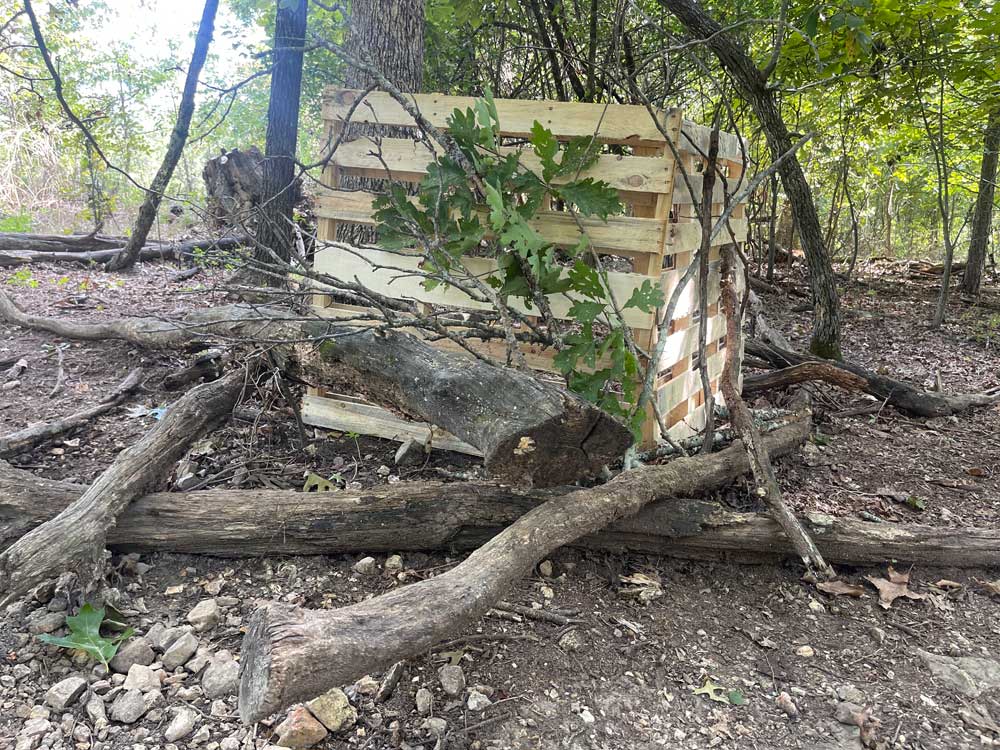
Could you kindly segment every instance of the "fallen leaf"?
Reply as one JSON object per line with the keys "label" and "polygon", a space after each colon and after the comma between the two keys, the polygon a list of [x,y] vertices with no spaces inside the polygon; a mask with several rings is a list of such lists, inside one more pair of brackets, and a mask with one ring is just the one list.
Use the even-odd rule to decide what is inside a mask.
{"label": "fallen leaf", "polygon": [[710,678],[706,678],[704,685],[700,688],[694,689],[693,695],[705,695],[711,700],[723,703],[730,703],[728,692],[723,686],[713,682]]}
{"label": "fallen leaf", "polygon": [[958,582],[946,579],[941,579],[934,584],[936,587],[947,590],[952,589],[959,589],[963,588],[963,584]]}
{"label": "fallen leaf", "polygon": [[627,585],[620,590],[623,595],[636,598],[643,603],[663,596],[663,591],[661,582],[657,576],[648,575],[640,571],[626,576],[621,576],[621,582]]}
{"label": "fallen leaf", "polygon": [[833,595],[839,595],[857,597],[861,597],[865,594],[862,586],[845,582],[838,579],[837,580],[820,582],[816,584],[817,589],[825,593]]}
{"label": "fallen leaf", "polygon": [[989,476],[988,470],[980,467],[970,467],[966,469],[966,473],[971,476],[981,478]]}
{"label": "fallen leaf", "polygon": [[995,596],[1000,596],[1000,579],[993,581],[987,581],[978,579],[974,579],[988,594]]}
{"label": "fallen leaf", "polygon": [[302,492],[325,492],[337,490],[337,485],[330,481],[315,473],[310,472],[305,481]]}
{"label": "fallen leaf", "polygon": [[927,596],[909,590],[909,572],[902,574],[889,565],[887,574],[888,580],[871,576],[864,577],[879,591],[879,603],[882,608],[889,609],[895,599],[903,597],[921,601]]}
{"label": "fallen leaf", "polygon": [[170,596],[182,594],[184,590],[184,585],[175,585],[167,588],[164,593],[166,596]]}

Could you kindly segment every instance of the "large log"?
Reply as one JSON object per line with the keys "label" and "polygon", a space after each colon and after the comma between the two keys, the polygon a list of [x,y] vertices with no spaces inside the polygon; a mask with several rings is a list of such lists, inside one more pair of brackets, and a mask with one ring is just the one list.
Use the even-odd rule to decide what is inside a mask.
{"label": "large log", "polygon": [[144,494],[167,474],[184,454],[188,446],[231,411],[242,391],[247,373],[242,367],[219,380],[193,389],[169,407],[161,420],[140,440],[121,452],[108,469],[76,500],[56,516],[26,534],[0,555],[0,594],[5,604],[40,582],[71,569],[76,573],[85,591],[99,580],[103,567],[107,530],[114,525],[117,517],[134,499]]}
{"label": "large log", "polygon": [[[500,600],[513,583],[554,550],[634,514],[654,500],[667,496],[685,496],[723,486],[748,470],[748,460],[742,445],[736,444],[716,453],[680,458],[663,465],[647,466],[623,473],[606,484],[559,495],[532,509],[450,571],[360,603],[334,610],[313,611],[274,603],[258,610],[252,617],[243,643],[239,709],[244,723],[260,720],[300,700],[311,698],[333,687],[422,652],[476,620]],[[766,436],[771,452],[785,452],[804,441],[811,427],[808,415]]]}
{"label": "large log", "polygon": [[58,235],[23,233],[0,233],[0,251],[35,252],[60,252],[64,253],[85,252],[121,248],[127,242],[127,238],[98,235],[94,234],[82,235]]}
{"label": "large log", "polygon": [[[0,267],[11,267],[41,262],[90,264],[95,263],[107,263],[119,254],[124,246],[124,240],[120,246],[90,250],[71,250],[29,249],[33,247],[45,247],[32,240],[19,249],[13,235],[7,235],[7,241],[0,248]],[[193,258],[196,251],[203,251],[207,254],[222,251],[235,250],[248,244],[249,240],[244,236],[203,240],[190,240],[179,242],[151,243],[139,250],[138,260],[145,261],[176,259],[180,260]]]}
{"label": "large log", "polygon": [[[121,552],[171,552],[238,558],[286,555],[323,555],[366,552],[465,551],[479,547],[533,508],[573,488],[519,490],[492,483],[406,481],[365,490],[310,493],[275,490],[212,490],[184,493],[162,492],[145,495],[128,506],[108,533],[108,547]],[[722,560],[750,563],[773,562],[795,554],[780,526],[765,514],[731,512],[708,500],[670,499],[652,503],[637,514],[572,543],[576,546],[620,552],[624,550],[685,559]],[[946,567],[1000,567],[1000,529],[952,528],[913,524],[875,523],[809,512],[799,517],[828,561],[853,565],[879,564],[887,560]],[[61,511],[86,491],[86,486],[43,478],[0,461],[0,551]]]}
{"label": "large log", "polygon": [[207,339],[266,341],[282,367],[292,375],[317,386],[350,379],[364,392],[373,392],[407,414],[445,429],[483,452],[487,471],[508,482],[537,486],[567,484],[595,474],[624,453],[632,438],[626,426],[559,385],[510,368],[497,368],[458,353],[443,351],[402,332],[350,327],[331,321],[300,319],[288,309],[234,305],[196,311],[177,321],[148,318],[128,318],[92,324],[38,316],[24,312],[0,289],[0,318],[21,326],[70,338],[94,340],[121,339],[149,348],[174,348],[196,343],[204,345]]}

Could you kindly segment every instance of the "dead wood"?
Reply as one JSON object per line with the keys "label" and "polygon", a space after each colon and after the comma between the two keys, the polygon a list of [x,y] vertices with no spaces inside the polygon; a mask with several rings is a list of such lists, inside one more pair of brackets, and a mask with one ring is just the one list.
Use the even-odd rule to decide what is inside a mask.
{"label": "dead wood", "polygon": [[[554,550],[630,516],[656,498],[686,496],[725,485],[748,470],[749,463],[743,446],[735,445],[716,453],[680,458],[663,465],[642,467],[622,474],[606,484],[557,496],[532,509],[448,572],[361,603],[335,610],[313,611],[274,603],[254,613],[242,646],[242,672],[239,703],[241,718],[246,722],[257,721],[289,705],[426,650],[475,621],[500,600],[514,581],[529,573],[538,562]],[[765,441],[775,453],[799,445],[808,435],[810,422],[807,416],[768,435]]]}
{"label": "dead wood", "polygon": [[292,376],[316,386],[350,379],[363,392],[372,392],[407,414],[443,428],[482,451],[488,472],[509,482],[537,486],[567,484],[596,473],[621,455],[631,442],[631,434],[624,425],[561,386],[510,368],[497,368],[458,353],[443,351],[401,332],[349,327],[332,321],[298,319],[287,309],[235,305],[195,311],[177,322],[151,318],[129,318],[90,324],[26,314],[0,289],[0,317],[13,324],[70,338],[93,340],[120,339],[149,348],[175,348],[221,340],[273,342],[271,351],[280,367]]}
{"label": "dead wood", "polygon": [[[6,243],[0,245],[0,268],[43,262],[62,262],[86,264],[100,264],[108,262],[119,254],[124,246],[124,241],[119,246],[90,250],[72,250],[28,249],[16,247],[16,242],[12,239],[8,239]],[[246,236],[221,238],[213,240],[192,240],[180,242],[147,244],[139,252],[138,260],[143,261],[168,260],[184,260],[194,258],[196,250],[207,253],[236,250],[247,245],[249,241]],[[40,244],[35,241],[26,242],[27,248],[36,247]],[[9,238],[17,235],[5,235]]]}
{"label": "dead wood", "polygon": [[135,368],[115,390],[95,405],[81,410],[56,421],[32,425],[22,430],[0,437],[0,457],[10,457],[29,450],[44,441],[73,429],[88,422],[98,416],[112,410],[125,401],[128,397],[141,384],[142,368]]}
{"label": "dead wood", "polygon": [[218,381],[197,387],[170,406],[162,419],[138,442],[121,452],[111,465],[82,496],[55,517],[32,530],[0,555],[0,591],[7,603],[38,583],[69,570],[76,573],[85,590],[99,580],[102,569],[107,530],[115,524],[117,516],[136,498],[144,494],[163,478],[186,451],[188,446],[231,411],[242,391],[247,371],[241,367]]}
{"label": "dead wood", "polygon": [[[822,371],[825,381],[830,374],[830,367],[843,372],[836,384],[846,388],[848,383],[856,383],[856,389],[874,396],[903,412],[915,416],[930,418],[953,415],[975,407],[991,405],[1000,401],[1000,389],[994,389],[981,394],[947,394],[925,390],[911,384],[886,376],[878,374],[856,364],[842,360],[836,361],[817,358],[754,339],[748,339],[745,346],[746,354],[767,362],[773,367],[782,369],[807,362],[818,362],[828,365]],[[848,380],[852,375],[860,380]]]}
{"label": "dead wood", "polygon": [[[276,490],[236,489],[151,493],[125,507],[116,525],[108,530],[108,547],[121,552],[175,552],[227,558],[476,549],[536,506],[575,488],[518,490],[493,483],[406,481],[359,491],[308,493]],[[795,553],[781,528],[767,514],[731,512],[706,499],[671,499],[653,502],[633,516],[573,542],[573,546],[620,552],[624,550],[676,558],[770,564]],[[867,522],[812,513],[799,516],[827,561],[848,564],[879,564],[887,560],[948,567],[1000,567],[1000,528],[939,528],[934,526]],[[67,507],[89,489],[82,485],[47,479],[0,462],[0,552]],[[772,459],[782,454],[772,443]]]}
{"label": "dead wood", "polygon": [[742,322],[735,278],[736,260],[734,247],[728,245],[723,251],[720,286],[721,302],[726,321],[726,350],[723,371],[720,378],[720,386],[733,428],[746,451],[757,487],[756,494],[766,503],[773,518],[778,522],[807,568],[825,579],[832,579],[835,575],[810,537],[783,499],[768,451],[761,434],[740,394],[740,377],[738,353],[742,351]]}
{"label": "dead wood", "polygon": [[865,391],[866,381],[859,376],[826,362],[818,362],[807,361],[793,366],[759,374],[744,376],[742,394],[744,398],[751,398],[769,390],[810,381],[824,381],[848,390]]}
{"label": "dead wood", "polygon": [[104,236],[95,234],[81,235],[57,235],[22,233],[0,233],[0,251],[35,252],[60,252],[64,253],[87,252],[111,249],[119,249],[125,245],[127,238],[121,237]]}

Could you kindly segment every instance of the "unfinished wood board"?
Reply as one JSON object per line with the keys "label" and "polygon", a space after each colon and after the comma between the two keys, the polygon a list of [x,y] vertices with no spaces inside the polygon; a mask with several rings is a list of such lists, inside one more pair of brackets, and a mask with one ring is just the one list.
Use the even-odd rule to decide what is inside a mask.
{"label": "unfinished wood board", "polygon": [[307,394],[303,396],[301,410],[303,421],[311,425],[346,432],[353,432],[403,442],[411,438],[425,445],[429,439],[433,448],[455,451],[482,458],[482,453],[477,449],[443,430],[423,422],[408,420],[378,406],[360,403],[341,397],[325,397]]}

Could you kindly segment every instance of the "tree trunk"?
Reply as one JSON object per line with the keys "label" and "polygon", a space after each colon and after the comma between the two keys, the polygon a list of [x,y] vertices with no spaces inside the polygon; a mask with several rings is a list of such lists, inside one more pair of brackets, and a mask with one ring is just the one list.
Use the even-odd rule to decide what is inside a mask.
{"label": "tree trunk", "polygon": [[483,452],[487,470],[508,482],[538,486],[566,484],[595,474],[622,455],[632,440],[627,427],[564,388],[511,368],[497,368],[459,353],[443,351],[402,332],[354,328],[325,321],[300,321],[286,309],[234,305],[195,311],[176,322],[153,318],[129,318],[90,324],[24,314],[0,289],[0,318],[15,324],[70,338],[95,340],[118,339],[151,348],[176,348],[196,344],[203,347],[220,337],[232,341],[267,341],[279,365],[293,376],[317,386],[348,381],[362,393],[372,393],[406,413],[445,429]]}
{"label": "tree trunk", "polygon": [[[360,603],[334,610],[308,610],[276,604],[258,610],[251,618],[241,651],[240,715],[244,722],[258,721],[294,703],[424,651],[475,621],[500,600],[514,582],[530,572],[539,561],[558,548],[634,514],[657,497],[684,496],[723,486],[747,471],[749,466],[744,448],[737,444],[717,453],[681,458],[662,465],[647,466],[623,473],[605,485],[564,494],[534,508],[445,574],[400,588]],[[766,439],[771,451],[782,445],[799,445],[807,436],[810,425],[808,416],[770,434]]]}
{"label": "tree trunk", "polygon": [[[277,0],[275,31],[265,152],[262,174],[262,194],[254,266],[268,268],[274,265],[273,253],[286,263],[290,257],[294,237],[292,224],[294,207],[296,202],[295,169],[303,58],[309,0]],[[281,279],[272,274],[258,274],[259,283],[270,285],[279,284]]]}
{"label": "tree trunk", "polygon": [[[809,268],[811,287],[814,300],[814,323],[810,349],[813,353],[826,358],[837,359],[841,358],[839,307],[836,282],[809,185],[796,155],[792,155],[783,161],[778,171],[793,212],[799,236]],[[791,151],[793,143],[765,77],[749,57],[720,25],[693,0],[660,0],[661,4],[695,37],[702,40],[712,50],[754,111],[766,136],[773,160]]]}
{"label": "tree trunk", "polygon": [[117,516],[135,499],[144,494],[170,471],[191,444],[231,411],[244,387],[246,370],[240,369],[218,381],[195,388],[169,407],[165,415],[142,439],[120,453],[113,463],[81,497],[55,517],[29,532],[0,555],[0,591],[6,604],[40,582],[69,570],[75,571],[86,590],[99,579],[102,571],[107,530],[115,524]]}
{"label": "tree trunk", "polygon": [[969,296],[978,296],[980,289],[992,224],[992,217],[998,167],[998,151],[1000,151],[1000,109],[996,109],[991,115],[985,134],[978,193],[970,230],[970,241],[966,268],[962,280],[962,292]]}
{"label": "tree trunk", "polygon": [[194,112],[198,80],[205,61],[213,35],[215,18],[219,0],[206,0],[195,42],[194,51],[189,65],[176,120],[165,156],[140,208],[127,245],[116,258],[108,263],[107,270],[116,271],[129,269],[135,264],[156,219],[158,208],[181,156],[189,134],[190,123]]}
{"label": "tree trunk", "polygon": [[[479,547],[536,506],[574,488],[523,491],[485,482],[405,481],[364,490],[306,493],[292,491],[234,489],[151,493],[131,502],[108,532],[108,547],[121,552],[174,552],[227,558],[389,552],[471,550]],[[731,512],[711,500],[670,499],[654,502],[633,516],[574,542],[574,546],[619,552],[623,550],[686,559],[772,563],[795,553],[783,531],[767,514]],[[867,522],[812,513],[799,516],[827,561],[852,565],[879,564],[887,560],[947,567],[991,567],[1000,565],[1000,530]],[[0,462],[0,552],[34,528],[52,518],[87,491],[86,486],[42,478]]]}

